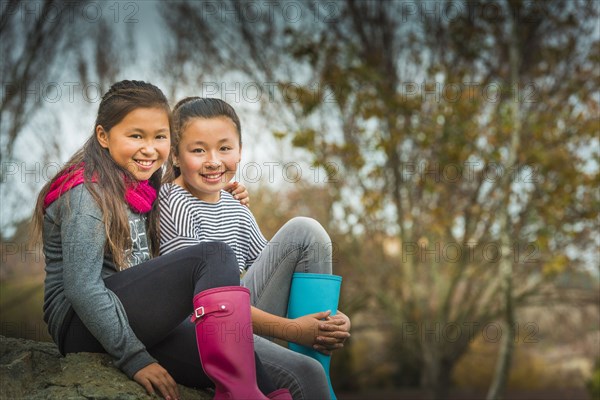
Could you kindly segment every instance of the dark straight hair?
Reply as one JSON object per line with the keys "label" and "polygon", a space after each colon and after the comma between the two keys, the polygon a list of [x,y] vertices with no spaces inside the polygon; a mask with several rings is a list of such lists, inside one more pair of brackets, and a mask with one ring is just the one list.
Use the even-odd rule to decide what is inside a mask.
{"label": "dark straight hair", "polygon": [[[114,84],[102,98],[92,134],[83,146],[71,158],[63,169],[43,187],[38,197],[33,218],[34,237],[40,238],[44,216],[44,200],[53,182],[64,174],[73,174],[77,168],[70,168],[84,163],[84,184],[92,195],[102,212],[107,242],[106,248],[119,270],[127,267],[126,255],[132,245],[125,196],[126,189],[125,180],[135,182],[134,176],[115,162],[107,149],[102,147],[96,138],[96,128],[101,125],[107,133],[131,112],[139,108],[159,108],[168,115],[170,129],[172,124],[170,108],[166,97],[158,87],[146,82],[124,80]],[[158,201],[156,201],[147,218],[148,237],[152,256],[158,255],[159,249],[158,214]],[[159,168],[149,179],[150,185],[159,191],[162,178],[162,168]],[[96,183],[92,183],[92,175]]]}

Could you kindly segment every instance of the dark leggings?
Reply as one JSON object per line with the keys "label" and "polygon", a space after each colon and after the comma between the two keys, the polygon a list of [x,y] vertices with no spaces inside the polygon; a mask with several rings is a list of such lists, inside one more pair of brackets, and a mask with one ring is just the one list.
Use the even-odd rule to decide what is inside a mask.
{"label": "dark leggings", "polygon": [[[193,308],[192,300],[194,295],[207,289],[224,286],[240,286],[240,280],[237,260],[232,250],[225,243],[209,242],[200,244],[162,256],[153,259],[110,276],[104,280],[106,287],[117,295],[124,307],[131,327],[138,338],[146,347],[148,351],[171,375],[177,382],[186,386],[202,388],[215,386],[203,371],[198,353],[194,324],[188,320]],[[105,352],[102,346],[88,330],[74,311],[71,318],[65,321],[62,345],[64,353],[91,352]],[[258,387],[266,394],[276,390],[255,353]]]}

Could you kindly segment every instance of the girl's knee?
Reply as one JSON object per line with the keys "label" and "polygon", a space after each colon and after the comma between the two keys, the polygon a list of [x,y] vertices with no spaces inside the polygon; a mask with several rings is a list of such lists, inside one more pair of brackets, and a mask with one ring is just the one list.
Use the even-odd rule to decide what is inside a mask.
{"label": "girl's knee", "polygon": [[326,379],[324,372],[323,367],[318,361],[308,356],[304,356],[299,359],[298,363],[299,371],[303,371],[307,375],[314,377],[318,380],[322,378]]}
{"label": "girl's knee", "polygon": [[207,262],[211,264],[211,268],[217,268],[220,272],[225,273],[229,276],[235,277],[239,285],[239,278],[240,272],[237,259],[235,253],[229,245],[223,242],[206,242],[208,258],[207,256]]}
{"label": "girl's knee", "polygon": [[190,256],[203,260],[214,260],[226,263],[235,258],[235,254],[228,244],[221,242],[203,242],[191,246],[182,251],[188,252]]}
{"label": "girl's knee", "polygon": [[223,242],[203,242],[204,248],[204,252],[206,255],[207,259],[216,259],[216,261],[223,263],[228,263],[234,260],[236,265],[237,261],[235,253],[227,243]]}
{"label": "girl's knee", "polygon": [[292,229],[297,230],[305,234],[310,236],[313,242],[324,244],[325,243],[330,243],[330,238],[328,234],[321,224],[316,220],[312,218],[306,217],[294,217],[285,225]]}
{"label": "girl's knee", "polygon": [[228,286],[239,285],[240,273],[236,256],[230,246],[223,242],[205,242],[192,246],[188,249],[193,257],[197,260],[197,265],[206,270],[204,276],[208,275],[214,279],[219,278],[217,281],[221,283],[216,286]]}

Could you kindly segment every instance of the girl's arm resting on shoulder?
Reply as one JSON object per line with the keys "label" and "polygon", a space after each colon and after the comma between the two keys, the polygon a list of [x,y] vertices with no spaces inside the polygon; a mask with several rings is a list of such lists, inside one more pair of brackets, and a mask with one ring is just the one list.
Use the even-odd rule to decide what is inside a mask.
{"label": "girl's arm resting on shoulder", "polygon": [[349,333],[344,331],[332,332],[327,322],[322,320],[329,317],[330,312],[328,311],[311,314],[294,319],[290,319],[274,315],[261,310],[255,307],[251,307],[254,334],[269,336],[306,346],[307,347],[312,347],[326,354],[329,354],[328,343],[323,345],[319,348],[314,347],[319,345],[318,338],[332,335],[339,336],[340,340],[349,337]]}
{"label": "girl's arm resting on shoulder", "polygon": [[243,205],[249,207],[250,201],[249,194],[244,184],[235,181],[227,184],[224,188],[224,190],[230,193],[237,200]]}
{"label": "girl's arm resting on shoulder", "polygon": [[[115,365],[131,378],[141,369],[155,362],[129,326],[126,313],[118,297],[106,287],[101,276],[104,254],[105,236],[103,222],[95,213],[78,213],[74,211],[63,218],[61,231],[63,250],[63,274],[64,294],[83,323],[115,360]],[[96,205],[90,195],[89,203]]]}

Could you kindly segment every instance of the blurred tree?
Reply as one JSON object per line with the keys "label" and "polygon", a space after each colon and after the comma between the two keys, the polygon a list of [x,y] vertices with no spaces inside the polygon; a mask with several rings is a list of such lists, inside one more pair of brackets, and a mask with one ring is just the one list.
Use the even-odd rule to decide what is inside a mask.
{"label": "blurred tree", "polygon": [[[68,93],[71,97],[73,90],[84,88],[93,83],[95,87],[106,88],[114,81],[122,66],[122,55],[116,50],[123,48],[124,37],[119,37],[114,28],[108,25],[107,19],[95,18],[102,15],[102,7],[110,8],[110,4],[91,3],[87,0],[76,2],[61,0],[41,0],[27,1],[11,0],[2,2],[0,13],[0,65],[2,77],[2,98],[0,106],[0,159],[3,165],[0,171],[0,186],[5,204],[9,203],[4,196],[13,190],[6,191],[6,185],[15,184],[6,175],[8,165],[19,160],[21,155],[15,153],[15,145],[38,114],[50,102],[61,100],[61,93]],[[55,127],[54,133],[44,136],[43,148],[46,153],[41,155],[41,159],[54,160],[60,152],[59,121],[54,115],[45,115],[47,125]],[[13,226],[19,221],[2,221],[1,230]],[[110,15],[110,10],[104,9],[106,15]]]}
{"label": "blurred tree", "polygon": [[[397,360],[409,359],[421,368],[420,383],[440,399],[446,394],[453,365],[464,354],[478,329],[502,316],[511,327],[515,325],[514,310],[533,296],[548,293],[557,274],[595,262],[588,255],[597,246],[598,176],[597,128],[599,72],[597,68],[600,45],[595,32],[598,14],[596,3],[583,1],[507,1],[365,2],[350,0],[343,2],[319,1],[254,3],[180,2],[164,10],[174,37],[178,38],[179,68],[192,65],[204,74],[233,74],[263,88],[262,106],[266,116],[288,128],[274,134],[311,153],[314,165],[322,167],[334,199],[328,206],[329,223],[355,238],[396,237],[401,248],[394,265],[366,265],[354,271],[353,278],[362,282],[361,290],[372,299],[391,330],[390,356]],[[497,367],[498,377],[489,395],[494,398],[501,393],[511,356],[511,329]],[[200,37],[184,36],[192,28]]]}
{"label": "blurred tree", "polygon": [[3,157],[12,158],[14,144],[22,129],[34,112],[41,108],[41,101],[25,101],[23,94],[25,89],[32,90],[28,85],[39,85],[40,81],[52,82],[56,75],[51,74],[52,65],[66,49],[74,45],[74,35],[69,35],[69,28],[74,26],[73,22],[69,23],[68,18],[75,11],[75,3],[65,3],[61,1],[50,0],[26,4],[16,0],[3,2],[0,16],[1,54],[3,96],[0,108],[0,120],[2,127]]}

